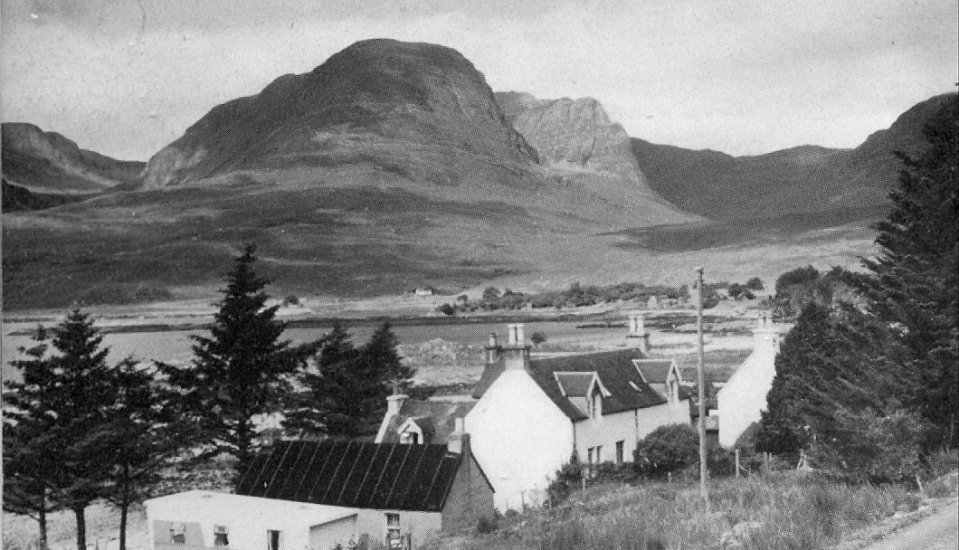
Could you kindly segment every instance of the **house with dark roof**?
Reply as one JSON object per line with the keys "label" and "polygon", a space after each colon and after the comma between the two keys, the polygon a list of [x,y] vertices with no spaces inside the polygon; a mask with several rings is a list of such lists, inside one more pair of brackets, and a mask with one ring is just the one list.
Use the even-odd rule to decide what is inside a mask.
{"label": "house with dark roof", "polygon": [[469,396],[450,396],[420,400],[410,399],[407,395],[397,394],[387,397],[387,409],[375,439],[376,443],[445,444],[449,436],[454,432],[457,419],[462,421],[477,401]]}
{"label": "house with dark roof", "polygon": [[664,424],[689,424],[689,403],[678,394],[674,400],[652,388],[637,362],[647,360],[642,350],[631,348],[604,352],[539,358],[530,356],[530,346],[525,342],[522,324],[509,325],[508,345],[499,346],[493,338],[487,348],[487,365],[472,395],[478,401],[466,415],[465,426],[473,439],[473,452],[486,471],[494,488],[497,509],[510,509],[543,502],[548,485],[555,472],[574,458],[582,463],[631,462],[637,441]]}
{"label": "house with dark roof", "polygon": [[326,550],[366,540],[383,541],[387,548],[416,547],[437,530],[475,525],[480,518],[494,515],[493,487],[472,454],[469,435],[463,431],[462,420],[444,445],[426,444],[375,443],[355,441],[280,441],[257,456],[240,478],[234,494],[194,491],[149,500],[145,503],[153,550],[198,550],[225,546],[243,550]]}
{"label": "house with dark roof", "polygon": [[670,403],[677,403],[690,398],[690,390],[683,385],[683,379],[675,359],[634,359],[633,363],[640,372],[647,384]]}

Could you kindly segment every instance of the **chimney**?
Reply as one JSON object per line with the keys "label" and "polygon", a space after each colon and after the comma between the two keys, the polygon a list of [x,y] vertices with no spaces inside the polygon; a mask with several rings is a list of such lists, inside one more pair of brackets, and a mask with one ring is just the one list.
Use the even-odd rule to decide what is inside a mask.
{"label": "chimney", "polygon": [[470,436],[465,430],[463,417],[454,418],[455,429],[448,437],[447,445],[449,453],[468,455],[470,451]]}
{"label": "chimney", "polygon": [[491,333],[489,337],[488,343],[484,348],[485,352],[486,364],[494,364],[498,359],[503,348],[499,344],[495,333]]}
{"label": "chimney", "polygon": [[644,315],[640,312],[629,312],[629,330],[627,336],[629,340],[634,341],[634,345],[644,354],[648,353],[649,349],[649,334],[645,328]]}
{"label": "chimney", "polygon": [[508,324],[508,345],[503,347],[502,351],[505,361],[505,370],[519,370],[524,369],[529,366],[530,345],[525,342],[524,325],[519,323]]}
{"label": "chimney", "polygon": [[406,394],[395,393],[387,397],[387,416],[395,416],[399,415],[403,405],[408,397]]}

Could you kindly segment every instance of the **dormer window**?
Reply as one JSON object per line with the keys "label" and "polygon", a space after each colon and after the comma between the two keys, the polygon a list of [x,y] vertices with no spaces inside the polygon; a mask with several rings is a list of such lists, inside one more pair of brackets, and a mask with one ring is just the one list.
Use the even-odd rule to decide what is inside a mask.
{"label": "dormer window", "polygon": [[595,391],[592,395],[590,399],[590,417],[594,419],[600,418],[602,414],[602,395],[599,391]]}

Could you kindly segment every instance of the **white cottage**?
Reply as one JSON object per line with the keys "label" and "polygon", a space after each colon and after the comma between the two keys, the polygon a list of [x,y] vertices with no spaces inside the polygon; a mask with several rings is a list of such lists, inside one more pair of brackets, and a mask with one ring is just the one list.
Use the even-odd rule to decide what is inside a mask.
{"label": "white cottage", "polygon": [[769,317],[765,315],[759,319],[759,325],[754,331],[754,350],[717,393],[719,426],[719,444],[725,448],[732,448],[740,436],[749,426],[760,420],[762,411],[767,410],[767,395],[771,388],[775,374],[775,359],[779,349],[780,339],[780,330],[774,325]]}
{"label": "white cottage", "polygon": [[493,488],[470,451],[470,436],[462,431],[461,421],[445,445],[380,444],[364,442],[325,442],[282,441],[257,457],[238,482],[235,494],[193,491],[148,500],[145,504],[153,550],[332,550],[366,539],[384,542],[387,548],[418,547],[433,531],[474,526],[480,518],[493,516]]}
{"label": "white cottage", "polygon": [[574,456],[587,463],[631,461],[636,442],[658,427],[669,424],[689,424],[689,402],[685,399],[669,400],[650,387],[635,361],[645,359],[641,350],[634,349],[546,358],[530,358],[530,345],[525,342],[522,324],[509,325],[508,345],[499,347],[494,336],[487,347],[487,366],[472,396],[479,400],[466,415],[465,428],[472,435],[473,451],[495,489],[495,506],[502,510],[543,503],[550,478]]}

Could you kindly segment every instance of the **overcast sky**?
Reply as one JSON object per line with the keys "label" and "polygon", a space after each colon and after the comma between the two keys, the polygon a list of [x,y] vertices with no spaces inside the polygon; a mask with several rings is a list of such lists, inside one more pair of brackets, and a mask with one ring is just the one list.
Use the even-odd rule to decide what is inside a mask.
{"label": "overcast sky", "polygon": [[853,148],[874,131],[889,126],[905,109],[935,94],[956,90],[959,10],[957,1],[768,1],[673,0],[605,2],[538,0],[497,1],[137,0],[2,0],[0,44],[0,118],[31,123],[62,133],[84,147],[119,158],[146,160],[219,102],[256,93],[281,74],[306,72],[357,40],[378,37],[443,44],[463,52],[486,77],[493,90],[520,90],[545,98],[590,96],[598,99],[631,136],[692,148],[708,148],[735,154],[755,154],[807,143]]}

